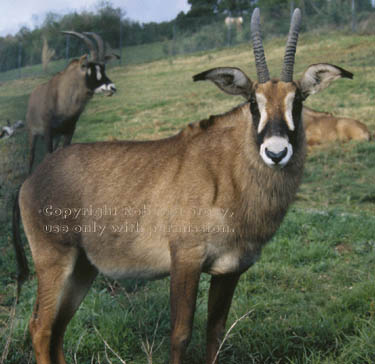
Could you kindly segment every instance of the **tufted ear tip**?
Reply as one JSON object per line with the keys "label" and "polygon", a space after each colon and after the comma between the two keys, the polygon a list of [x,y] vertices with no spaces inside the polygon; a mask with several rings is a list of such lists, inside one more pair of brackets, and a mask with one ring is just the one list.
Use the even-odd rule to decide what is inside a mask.
{"label": "tufted ear tip", "polygon": [[214,68],[195,75],[193,77],[193,81],[204,81],[206,80],[211,81],[224,92],[231,95],[241,95],[247,99],[251,91],[252,83],[245,73],[238,68],[232,67],[217,67],[219,68]]}
{"label": "tufted ear tip", "polygon": [[[219,72],[223,69],[221,68],[213,68],[208,70],[207,70],[195,75],[192,77],[194,82],[201,81],[205,81],[209,80],[214,82],[218,77],[222,76],[222,72]],[[228,76],[228,74],[224,74],[227,76]]]}
{"label": "tufted ear tip", "polygon": [[334,81],[340,78],[346,78],[353,79],[353,73],[350,72],[338,66],[326,63],[322,63],[318,64],[313,64],[308,67],[304,73],[300,81],[302,93],[306,96],[311,95],[316,93],[326,88]]}
{"label": "tufted ear tip", "polygon": [[192,77],[194,82],[199,81],[203,81],[207,79],[206,77],[207,75],[211,70],[207,71],[205,71],[195,75]]}
{"label": "tufted ear tip", "polygon": [[354,74],[348,71],[337,66],[336,66],[339,70],[340,68],[341,73],[341,77],[346,78],[353,79],[354,75]]}

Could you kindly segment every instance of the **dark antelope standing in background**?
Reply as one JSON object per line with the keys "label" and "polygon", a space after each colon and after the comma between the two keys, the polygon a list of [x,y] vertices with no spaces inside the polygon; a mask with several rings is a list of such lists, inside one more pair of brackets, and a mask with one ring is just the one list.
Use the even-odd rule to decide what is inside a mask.
{"label": "dark antelope standing in background", "polygon": [[[29,242],[38,280],[38,296],[29,326],[38,364],[65,364],[63,352],[63,337],[66,328],[99,271],[112,277],[132,277],[155,278],[170,275],[171,331],[170,364],[180,364],[190,339],[199,281],[202,272],[212,275],[208,301],[207,345],[206,358],[208,364],[214,363],[238,278],[259,258],[263,246],[274,235],[295,195],[301,180],[305,156],[305,139],[302,121],[302,103],[308,96],[321,90],[340,77],[352,77],[351,73],[330,64],[317,64],[309,66],[299,81],[293,81],[293,68],[300,21],[300,10],[294,11],[280,80],[270,80],[260,36],[259,10],[255,9],[251,25],[258,81],[252,82],[240,69],[227,67],[213,69],[194,76],[194,80],[212,80],[226,93],[244,96],[248,101],[228,112],[187,126],[179,134],[162,140],[138,142],[132,141],[75,144],[47,156],[40,167],[23,183],[19,198],[24,229]],[[100,211],[100,218],[94,216],[94,211]],[[20,275],[27,270],[21,265]]]}
{"label": "dark antelope standing in background", "polygon": [[[94,33],[85,33],[92,35],[98,45],[98,51],[94,43],[86,35],[71,31],[65,31],[64,34],[69,34],[77,37],[83,40],[90,50],[91,62],[86,54],[80,58],[72,60],[68,66],[61,72],[57,74],[49,81],[36,87],[30,95],[26,119],[29,135],[29,144],[30,148],[29,163],[29,173],[31,173],[35,154],[35,147],[38,136],[44,136],[47,152],[51,153],[57,146],[61,135],[64,136],[64,146],[69,145],[73,136],[76,124],[87,103],[95,93],[105,92],[111,95],[116,91],[115,86],[105,73],[105,62],[109,60],[109,57],[105,55],[104,43],[100,36]],[[53,139],[55,138],[55,146],[53,146]]]}

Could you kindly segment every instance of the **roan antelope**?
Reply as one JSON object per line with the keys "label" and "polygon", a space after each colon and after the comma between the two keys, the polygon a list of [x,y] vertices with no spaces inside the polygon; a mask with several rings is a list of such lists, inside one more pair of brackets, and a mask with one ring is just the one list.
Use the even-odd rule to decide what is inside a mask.
{"label": "roan antelope", "polygon": [[327,142],[356,140],[357,141],[369,141],[371,138],[370,132],[365,124],[357,120],[344,117],[336,117],[330,113],[316,111],[305,106],[303,108],[303,120],[306,136],[308,146],[311,146]]}
{"label": "roan antelope", "polygon": [[[94,33],[89,33],[96,41],[98,45],[98,50],[93,41],[83,34],[72,31],[65,31],[64,34],[69,34],[77,37],[83,40],[90,50],[91,60],[89,61],[87,55],[83,55],[80,59],[74,59],[70,63],[63,71],[57,74],[49,81],[36,87],[32,92],[29,99],[26,120],[29,136],[29,175],[31,172],[35,154],[36,143],[38,136],[44,136],[47,152],[51,153],[57,146],[61,136],[64,136],[64,146],[69,145],[73,136],[76,124],[87,103],[95,93],[99,93],[104,92],[111,96],[116,90],[115,86],[105,73],[105,64],[110,58],[105,55],[104,43],[100,36]],[[55,145],[52,144],[55,137]]]}
{"label": "roan antelope", "polygon": [[233,24],[234,25],[236,26],[237,30],[240,30],[242,26],[243,22],[243,18],[242,16],[236,17],[231,17],[229,16],[225,18],[224,22],[226,27],[229,28],[231,28]]}
{"label": "roan antelope", "polygon": [[[38,295],[29,326],[38,364],[64,364],[63,338],[66,327],[83,299],[98,272],[114,277],[158,278],[170,275],[171,333],[170,364],[180,364],[190,340],[199,279],[202,272],[212,275],[209,291],[206,358],[207,364],[217,363],[216,356],[238,278],[259,258],[263,246],[274,235],[294,198],[302,177],[306,145],[302,119],[302,103],[308,96],[321,90],[340,77],[352,77],[351,73],[331,64],[317,64],[309,66],[299,81],[293,81],[294,60],[301,16],[298,8],[294,13],[287,43],[281,80],[270,80],[260,35],[259,8],[253,12],[251,26],[258,81],[251,81],[240,69],[227,67],[212,69],[194,76],[194,80],[211,80],[226,93],[244,96],[248,101],[227,112],[189,125],[176,135],[162,140],[106,142],[72,145],[47,156],[43,162],[25,182],[20,190],[19,203],[25,232],[29,242],[38,280]],[[20,285],[27,269],[18,250]],[[19,229],[17,215],[14,221],[16,233]],[[20,241],[16,238],[15,246],[21,249]]]}

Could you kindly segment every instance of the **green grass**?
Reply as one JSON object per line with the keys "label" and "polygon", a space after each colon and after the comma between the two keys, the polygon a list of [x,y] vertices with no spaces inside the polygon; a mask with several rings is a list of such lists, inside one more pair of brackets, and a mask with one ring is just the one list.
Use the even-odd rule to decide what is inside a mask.
{"label": "green grass", "polygon": [[[234,298],[227,327],[245,314],[250,313],[235,325],[222,348],[221,363],[360,364],[375,362],[375,143],[351,143],[328,144],[313,150],[308,156],[304,179],[296,200],[277,234],[265,248],[260,260],[242,277]],[[240,67],[254,79],[255,72],[250,45],[241,45],[234,48],[195,54],[191,56],[114,68],[108,69],[108,76],[117,83],[118,93],[111,98],[96,96],[88,105],[77,126],[73,142],[82,142],[113,139],[154,139],[171,135],[190,122],[225,111],[243,101],[223,94],[210,83],[193,83],[190,76],[209,68],[226,65]],[[106,344],[129,364],[149,363],[148,355],[155,364],[168,362],[169,340],[169,279],[149,282],[123,281],[118,283],[99,276],[69,327],[64,341],[68,363],[106,362],[106,354],[115,364],[120,362]],[[339,65],[355,73],[354,81],[340,80],[323,92],[307,100],[307,105],[319,110],[363,120],[374,134],[375,128],[374,99],[375,93],[374,36],[357,36],[332,33],[327,35],[303,35],[300,40],[296,60],[296,80],[309,64],[323,61]],[[25,177],[26,141],[24,132],[19,132],[14,138],[0,141],[1,214],[0,219],[0,353],[7,353],[5,363],[27,363],[33,356],[27,326],[36,292],[36,277],[24,284],[20,303],[12,316],[15,286],[15,264],[11,242],[10,213],[12,196],[16,187]],[[3,83],[0,88],[1,120],[24,118],[28,95],[43,79],[29,79]],[[206,309],[209,277],[204,275],[201,280],[192,340],[186,358],[186,363],[197,364],[204,361]],[[278,77],[286,39],[273,38],[264,44],[271,74]],[[144,347],[152,347],[152,354],[145,352]]]}

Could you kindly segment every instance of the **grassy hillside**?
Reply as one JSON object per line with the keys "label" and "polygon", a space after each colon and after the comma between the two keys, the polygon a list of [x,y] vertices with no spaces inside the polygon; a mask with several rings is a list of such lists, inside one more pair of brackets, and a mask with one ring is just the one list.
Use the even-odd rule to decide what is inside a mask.
{"label": "grassy hillside", "polygon": [[[295,203],[291,208],[281,228],[265,249],[259,262],[243,275],[235,295],[228,321],[228,327],[243,315],[248,313],[232,330],[222,349],[222,363],[362,364],[375,362],[375,143],[351,143],[329,144],[314,149],[308,156],[304,180]],[[193,83],[191,78],[194,74],[216,66],[235,66],[242,69],[254,80],[255,70],[250,44],[234,48],[202,53],[174,59],[110,69],[107,74],[116,84],[119,93],[112,97],[94,97],[79,120],[73,142],[82,142],[115,139],[156,139],[174,134],[187,123],[228,110],[242,101],[240,97],[231,97],[222,93],[211,83]],[[169,279],[151,282],[123,281],[117,283],[100,275],[69,326],[65,342],[68,363],[120,363],[117,355],[129,364],[167,363],[169,346]],[[15,273],[16,269],[11,242],[10,215],[11,199],[16,187],[25,178],[26,154],[26,138],[24,132],[19,132],[14,139],[0,140],[0,206],[0,363],[29,363],[33,357],[27,326],[35,296],[36,282],[35,276],[23,286],[20,304],[14,309]],[[375,93],[374,36],[350,36],[334,33],[325,36],[310,34],[300,37],[296,60],[295,79],[299,78],[309,64],[323,62],[336,64],[355,73],[354,80],[340,80],[322,93],[310,97],[305,103],[312,108],[362,120],[375,133],[374,97]],[[3,82],[0,87],[0,120],[24,118],[28,96],[32,90],[42,79]],[[203,276],[200,286],[192,341],[188,350],[187,363],[196,364],[204,361],[206,308],[209,277]],[[265,43],[267,60],[272,75],[278,78],[286,40],[275,38]]]}

